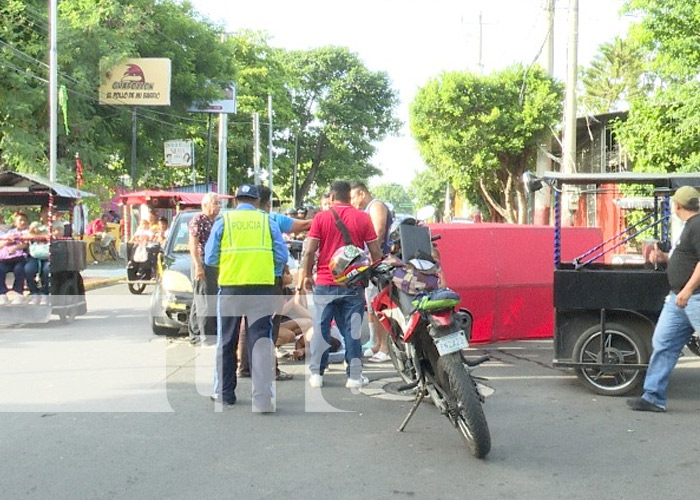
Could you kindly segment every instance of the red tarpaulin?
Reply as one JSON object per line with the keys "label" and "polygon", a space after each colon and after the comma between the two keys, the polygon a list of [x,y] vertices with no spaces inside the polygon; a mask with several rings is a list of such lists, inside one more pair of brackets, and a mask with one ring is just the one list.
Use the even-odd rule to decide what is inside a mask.
{"label": "red tarpaulin", "polygon": [[[442,236],[436,243],[440,253],[442,266],[448,286],[460,294],[462,299],[461,306],[466,308],[473,314],[474,320],[472,342],[485,343],[520,339],[549,338],[553,337],[553,227],[545,226],[493,224],[435,224],[430,226],[432,234]],[[562,261],[569,261],[600,243],[602,239],[601,228],[582,228],[568,227],[563,229]]]}
{"label": "red tarpaulin", "polygon": [[[202,199],[206,193],[195,193],[171,191],[153,190],[144,190],[130,193],[125,193],[120,196],[121,202],[128,205],[132,205],[147,204],[156,208],[173,208],[177,206],[186,206],[190,207],[195,206],[200,206]],[[228,199],[233,197],[229,195],[219,195],[219,198]]]}

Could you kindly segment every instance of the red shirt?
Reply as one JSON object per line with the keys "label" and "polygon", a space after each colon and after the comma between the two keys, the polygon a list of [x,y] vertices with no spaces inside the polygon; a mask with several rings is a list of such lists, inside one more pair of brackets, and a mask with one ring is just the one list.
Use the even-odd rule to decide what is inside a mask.
{"label": "red shirt", "polygon": [[[336,225],[333,213],[329,210],[315,214],[307,237],[319,240],[319,254],[317,266],[317,276],[315,282],[319,285],[336,285],[328,268],[328,264],[335,251],[346,244],[340,231]],[[378,240],[370,216],[366,213],[356,209],[348,204],[335,202],[332,206],[348,229],[353,244],[362,249],[366,243]]]}

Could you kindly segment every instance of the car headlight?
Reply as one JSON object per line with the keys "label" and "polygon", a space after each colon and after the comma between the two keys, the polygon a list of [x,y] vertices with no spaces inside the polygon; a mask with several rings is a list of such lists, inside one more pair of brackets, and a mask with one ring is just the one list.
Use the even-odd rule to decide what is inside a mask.
{"label": "car headlight", "polygon": [[191,281],[185,274],[171,270],[165,270],[162,275],[161,283],[163,288],[166,292],[187,292],[192,293],[193,289]]}

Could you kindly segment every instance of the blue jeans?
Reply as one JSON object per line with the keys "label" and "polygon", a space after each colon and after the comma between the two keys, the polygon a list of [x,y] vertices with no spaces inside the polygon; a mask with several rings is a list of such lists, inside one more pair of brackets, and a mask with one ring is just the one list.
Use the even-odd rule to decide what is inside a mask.
{"label": "blue jeans", "polygon": [[314,334],[310,343],[310,354],[309,369],[312,374],[322,374],[328,365],[330,342],[331,321],[334,320],[345,342],[345,350],[346,372],[349,378],[359,379],[362,372],[362,362],[361,327],[365,308],[364,289],[360,287],[353,287],[318,285],[314,287],[313,325],[315,334],[320,331],[321,336]]}
{"label": "blue jeans", "polygon": [[24,290],[25,276],[24,272],[25,260],[24,256],[6,261],[0,261],[0,294],[5,294],[8,290],[6,284],[6,276],[11,271],[14,275],[14,280],[12,289],[19,294],[23,294]]}
{"label": "blue jeans", "polygon": [[[47,295],[49,294],[49,264],[48,260],[40,260],[33,257],[29,257],[24,267],[24,269],[27,285],[31,294],[34,295],[38,294]],[[36,276],[38,273],[40,276],[41,288],[37,287]]]}
{"label": "blue jeans", "polygon": [[653,350],[644,384],[644,399],[658,406],[665,407],[668,383],[670,375],[677,362],[683,347],[686,345],[694,331],[700,331],[700,294],[692,295],[685,308],[678,307],[675,302],[676,294],[671,292],[667,297],[653,335],[652,342]]}

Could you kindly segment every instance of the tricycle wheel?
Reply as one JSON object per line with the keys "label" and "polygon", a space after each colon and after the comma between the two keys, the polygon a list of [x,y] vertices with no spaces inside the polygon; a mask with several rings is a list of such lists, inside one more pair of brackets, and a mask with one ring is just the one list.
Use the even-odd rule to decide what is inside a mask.
{"label": "tricycle wheel", "polygon": [[69,279],[62,284],[59,290],[59,294],[62,298],[59,302],[61,306],[58,310],[58,314],[61,322],[67,324],[72,323],[77,315],[76,307],[74,304],[78,295],[78,290],[74,280],[73,279]]}
{"label": "tricycle wheel", "polygon": [[142,294],[146,287],[146,285],[144,284],[128,284],[128,288],[131,293],[134,294]]}
{"label": "tricycle wheel", "polygon": [[[648,351],[646,344],[638,334],[628,326],[616,323],[607,323],[606,328],[606,334],[602,360],[601,357],[601,329],[599,324],[590,328],[581,335],[574,346],[574,361],[582,364],[591,363],[630,364],[642,364],[648,362]],[[618,367],[604,368],[594,367],[590,368],[576,367],[576,373],[579,379],[594,392],[602,395],[617,396],[626,394],[636,389],[644,380],[645,370],[641,369],[626,369]]]}

